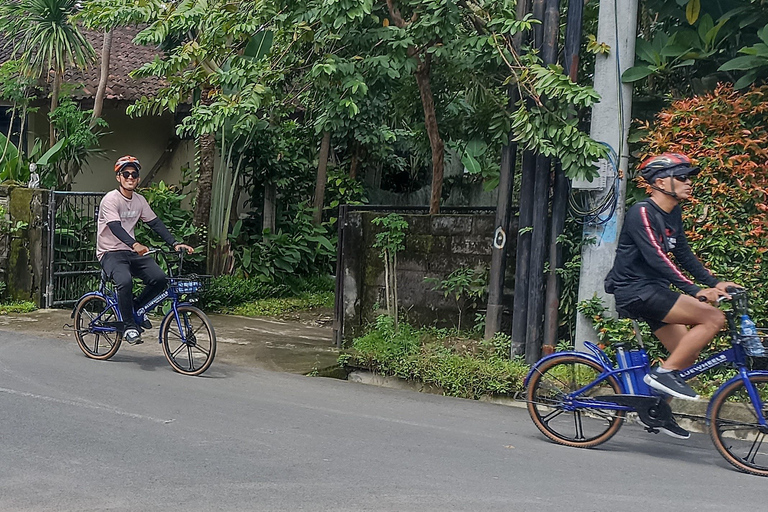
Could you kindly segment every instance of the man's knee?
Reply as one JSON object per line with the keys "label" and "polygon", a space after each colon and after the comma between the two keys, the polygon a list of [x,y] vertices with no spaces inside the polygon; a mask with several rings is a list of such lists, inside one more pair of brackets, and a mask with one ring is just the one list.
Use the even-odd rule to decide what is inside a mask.
{"label": "man's knee", "polygon": [[719,331],[724,328],[726,323],[726,319],[725,315],[721,310],[714,307],[709,307],[703,323],[704,323],[712,327],[714,330]]}
{"label": "man's knee", "polygon": [[145,284],[148,286],[158,287],[167,285],[167,277],[165,273],[158,267],[157,271],[150,273],[147,277]]}

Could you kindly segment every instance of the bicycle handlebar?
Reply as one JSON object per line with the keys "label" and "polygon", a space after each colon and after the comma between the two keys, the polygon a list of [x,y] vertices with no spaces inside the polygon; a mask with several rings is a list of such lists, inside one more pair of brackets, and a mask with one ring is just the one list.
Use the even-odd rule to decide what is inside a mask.
{"label": "bicycle handlebar", "polygon": [[168,269],[169,277],[174,277],[171,271],[171,268],[165,256],[173,254],[179,257],[179,264],[178,275],[182,275],[182,270],[184,257],[187,253],[185,249],[175,250],[171,251],[160,248],[155,248],[149,250],[142,255],[144,256],[148,256],[156,254],[162,255]]}

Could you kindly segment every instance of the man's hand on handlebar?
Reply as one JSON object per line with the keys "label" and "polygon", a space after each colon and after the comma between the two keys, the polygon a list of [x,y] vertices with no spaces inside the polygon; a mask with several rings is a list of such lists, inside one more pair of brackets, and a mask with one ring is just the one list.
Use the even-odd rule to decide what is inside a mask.
{"label": "man's hand on handlebar", "polygon": [[730,292],[729,288],[742,289],[744,287],[734,282],[722,281],[715,286],[715,288],[723,292],[728,293]]}
{"label": "man's hand on handlebar", "polygon": [[194,253],[194,248],[188,245],[180,243],[175,245],[174,248],[177,252],[186,251],[187,254],[191,254]]}
{"label": "man's hand on handlebar", "polygon": [[720,297],[723,297],[727,299],[731,298],[730,294],[718,288],[708,288],[700,290],[696,295],[696,298],[703,302],[705,301],[708,302],[713,303],[717,302]]}
{"label": "man's hand on handlebar", "polygon": [[132,248],[136,253],[140,255],[145,255],[148,251],[149,253],[149,248],[146,246],[138,242],[137,242],[133,244]]}

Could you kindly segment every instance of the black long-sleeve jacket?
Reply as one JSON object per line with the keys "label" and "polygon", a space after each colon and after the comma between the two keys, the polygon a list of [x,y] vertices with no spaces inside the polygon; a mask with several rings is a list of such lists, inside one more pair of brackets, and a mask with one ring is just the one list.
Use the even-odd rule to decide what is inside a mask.
{"label": "black long-sleeve jacket", "polygon": [[695,296],[701,288],[682,272],[667,254],[671,252],[677,262],[698,282],[712,288],[720,281],[706,269],[692,252],[686,239],[679,204],[669,214],[649,199],[636,204],[627,212],[620,237],[613,268],[605,279],[605,292],[614,294],[618,306],[626,304],[638,299],[647,300],[659,286],[668,287],[673,284],[685,293]]}

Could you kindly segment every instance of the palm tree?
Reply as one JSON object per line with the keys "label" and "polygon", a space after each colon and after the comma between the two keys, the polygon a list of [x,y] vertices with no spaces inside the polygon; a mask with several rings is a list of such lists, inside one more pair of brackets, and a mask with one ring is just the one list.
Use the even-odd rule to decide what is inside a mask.
{"label": "palm tree", "polygon": [[[63,75],[67,67],[74,67],[84,68],[95,60],[96,52],[71,20],[78,7],[78,0],[4,0],[0,6],[0,30],[13,44],[14,53],[20,56],[24,72],[36,78],[49,79],[51,71],[53,75],[50,111],[54,111],[58,105],[60,87]],[[55,132],[52,124],[50,130],[50,146],[55,144]]]}

